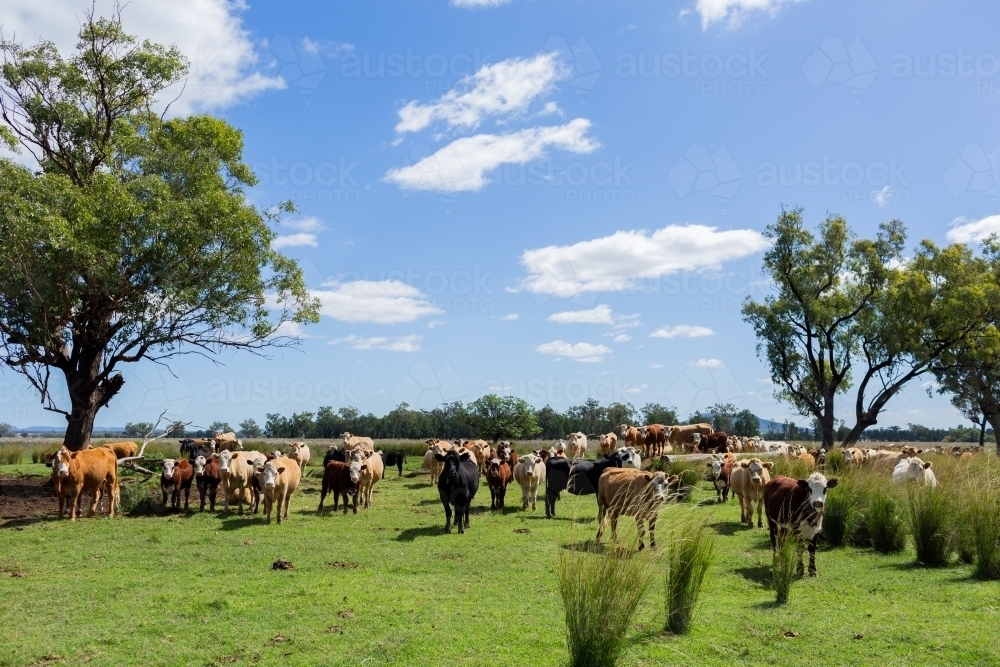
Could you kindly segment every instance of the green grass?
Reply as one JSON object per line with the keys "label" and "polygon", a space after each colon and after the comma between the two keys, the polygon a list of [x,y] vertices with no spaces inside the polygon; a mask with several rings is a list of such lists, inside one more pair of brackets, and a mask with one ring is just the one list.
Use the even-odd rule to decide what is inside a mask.
{"label": "green grass", "polygon": [[[288,523],[266,526],[261,518],[201,514],[0,524],[0,666],[39,665],[43,656],[62,656],[69,665],[495,665],[563,667],[569,659],[558,577],[559,555],[595,537],[596,499],[563,494],[557,520],[545,521],[543,511],[489,513],[489,494],[483,485],[466,535],[443,535],[444,514],[426,475],[411,476],[421,463],[412,458],[402,480],[391,476],[376,486],[373,510],[317,516],[319,469],[309,469],[304,490],[294,495]],[[805,664],[902,666],[1000,664],[1000,649],[991,630],[1000,583],[972,579],[972,567],[958,564],[933,569],[915,568],[913,547],[889,556],[858,548],[821,549],[816,558],[820,577],[797,580],[788,605],[775,607],[768,531],[740,527],[738,505],[708,503],[665,506],[658,525],[664,545],[668,527],[693,516],[715,535],[715,554],[689,635],[663,633],[662,569],[639,607],[620,666],[672,665],[697,667]],[[631,545],[633,520],[621,518],[622,543]],[[273,572],[270,565],[280,557],[293,562],[294,570]],[[49,469],[24,463],[16,469],[48,476]],[[715,500],[706,482],[698,495]]]}

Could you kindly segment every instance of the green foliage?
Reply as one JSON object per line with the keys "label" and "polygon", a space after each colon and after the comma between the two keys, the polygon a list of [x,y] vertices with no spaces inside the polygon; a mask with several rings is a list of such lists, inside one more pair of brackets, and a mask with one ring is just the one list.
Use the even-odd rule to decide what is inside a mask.
{"label": "green foliage", "polygon": [[467,408],[468,421],[478,435],[486,439],[491,439],[495,442],[501,439],[527,439],[540,431],[533,408],[523,399],[511,396],[501,397],[494,394],[489,394],[470,404]]}
{"label": "green foliage", "polygon": [[254,419],[249,418],[239,423],[239,436],[242,438],[260,438],[263,434],[262,430]]}
{"label": "green foliage", "polygon": [[777,539],[776,548],[772,554],[771,583],[776,595],[776,603],[782,605],[788,603],[791,585],[796,576],[799,554],[802,547],[799,535],[794,532],[783,532]]}
{"label": "green foliage", "polygon": [[10,424],[5,422],[0,422],[0,438],[8,438],[14,436],[17,430]]}
{"label": "green foliage", "polygon": [[836,450],[827,453],[826,460],[826,469],[833,473],[839,473],[844,467],[844,456],[842,450]]}
{"label": "green foliage", "polygon": [[641,601],[652,580],[653,569],[648,560],[623,549],[611,547],[605,550],[585,551],[562,550],[559,555],[558,574],[559,587],[564,607],[570,667],[612,667],[617,664],[627,647],[627,636]]}
{"label": "green foliage", "polygon": [[968,553],[962,561],[974,563],[974,576],[980,579],[1000,579],[1000,491],[997,487],[997,481],[993,479],[984,485],[968,484],[964,496],[962,519],[960,523],[961,542],[967,545],[966,549]]}
{"label": "green foliage", "polygon": [[154,425],[148,422],[142,422],[134,423],[130,422],[125,425],[123,433],[126,438],[141,438],[152,431],[153,431]]}
{"label": "green foliage", "polygon": [[737,413],[733,421],[732,429],[735,434],[739,436],[750,437],[760,435],[760,420],[748,409],[744,409]]}
{"label": "green foliage", "polygon": [[233,432],[232,428],[228,422],[219,421],[215,421],[210,424],[207,430],[212,433],[222,433]]}
{"label": "green foliage", "polygon": [[855,497],[851,493],[850,486],[842,478],[839,485],[828,492],[822,532],[823,539],[832,546],[837,547],[846,546],[848,538],[853,532],[857,521],[857,510]]}
{"label": "green foliage", "polygon": [[155,482],[145,481],[134,479],[125,479],[120,482],[120,505],[119,510],[122,514],[129,515],[145,514],[157,511],[162,508],[154,498],[156,487]]}
{"label": "green foliage", "polygon": [[184,422],[178,421],[173,421],[168,427],[170,434],[170,438],[185,438],[187,429]]}
{"label": "green foliage", "polygon": [[942,489],[927,487],[916,487],[911,484],[907,494],[910,530],[913,537],[917,563],[926,567],[939,567],[947,565],[954,548],[954,539],[951,508],[947,497]]}
{"label": "green foliage", "polygon": [[[657,403],[648,403],[639,410],[644,424],[654,424],[673,425],[678,423],[679,419],[675,408],[661,405]],[[624,419],[619,423],[630,423],[629,419]],[[612,428],[615,422],[612,419]]]}
{"label": "green foliage", "polygon": [[[1,40],[0,117],[42,166],[37,174],[8,159],[0,159],[0,305],[0,337],[4,343],[1,361],[26,376],[48,405],[68,416],[67,443],[76,448],[89,440],[95,413],[112,399],[125,383],[118,366],[148,358],[160,360],[190,349],[210,354],[226,348],[255,349],[289,342],[271,335],[283,321],[310,322],[318,320],[318,303],[308,294],[298,265],[270,247],[275,234],[268,225],[278,214],[260,210],[247,201],[245,191],[257,181],[243,158],[243,135],[223,120],[206,115],[165,120],[150,110],[162,91],[185,77],[187,64],[176,48],[138,42],[123,31],[119,16],[83,20],[76,54],[65,60],[50,41],[31,48]],[[70,409],[59,408],[48,381],[53,367],[69,386]]]}
{"label": "green foliage", "polygon": [[866,517],[868,534],[873,548],[880,553],[899,553],[905,548],[906,540],[906,531],[904,522],[901,516],[899,503],[894,496],[882,491],[875,493],[867,510]]}
{"label": "green foliage", "polygon": [[4,445],[0,447],[0,465],[16,465],[21,463],[23,456],[23,451],[21,447],[13,445]]}
{"label": "green foliage", "polygon": [[665,588],[666,628],[676,634],[688,633],[704,580],[714,558],[715,542],[708,533],[704,525],[689,520],[673,531],[671,535],[666,559]]}

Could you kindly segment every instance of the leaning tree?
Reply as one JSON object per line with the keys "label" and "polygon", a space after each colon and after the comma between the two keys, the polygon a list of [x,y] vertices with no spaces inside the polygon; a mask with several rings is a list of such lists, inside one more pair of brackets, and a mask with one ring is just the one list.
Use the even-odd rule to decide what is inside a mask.
{"label": "leaning tree", "polygon": [[[257,182],[243,158],[243,134],[222,120],[204,115],[170,118],[155,112],[158,94],[185,77],[188,63],[176,48],[138,41],[124,32],[118,13],[109,18],[85,17],[75,53],[64,59],[50,41],[30,47],[0,36],[0,138],[33,168],[0,157],[0,361],[29,380],[39,393],[44,407],[67,418],[65,445],[76,450],[88,444],[96,415],[123,387],[122,365],[143,360],[158,362],[179,354],[215,355],[228,348],[260,352],[271,346],[294,344],[296,339],[279,335],[281,324],[315,322],[319,313],[295,262],[273,250],[270,223],[282,211],[261,210],[248,203],[244,190]],[[60,384],[64,383],[69,398],[61,398]]]}

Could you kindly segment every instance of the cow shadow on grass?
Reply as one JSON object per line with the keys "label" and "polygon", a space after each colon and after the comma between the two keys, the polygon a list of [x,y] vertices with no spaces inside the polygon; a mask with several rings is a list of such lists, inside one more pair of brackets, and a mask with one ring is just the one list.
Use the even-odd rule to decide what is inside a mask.
{"label": "cow shadow on grass", "polygon": [[263,515],[252,515],[241,516],[237,515],[233,516],[224,517],[221,523],[221,530],[226,531],[230,531],[239,530],[263,522]]}
{"label": "cow shadow on grass", "polygon": [[[396,541],[403,542],[413,542],[419,537],[426,537],[446,535],[443,525],[436,525],[434,526],[427,526],[402,530],[396,537]],[[458,530],[453,528],[454,533]]]}
{"label": "cow shadow on grass", "polygon": [[430,489],[436,489],[436,485],[432,485],[428,483],[409,483],[404,485],[404,489],[405,488],[409,490]]}
{"label": "cow shadow on grass", "polygon": [[764,588],[769,588],[771,583],[772,576],[771,567],[762,564],[749,567],[737,568],[732,571],[736,574],[751,582],[755,583]]}
{"label": "cow shadow on grass", "polygon": [[716,522],[714,523],[708,524],[708,527],[714,530],[717,534],[725,536],[731,536],[745,532],[748,530],[745,524],[730,522]]}

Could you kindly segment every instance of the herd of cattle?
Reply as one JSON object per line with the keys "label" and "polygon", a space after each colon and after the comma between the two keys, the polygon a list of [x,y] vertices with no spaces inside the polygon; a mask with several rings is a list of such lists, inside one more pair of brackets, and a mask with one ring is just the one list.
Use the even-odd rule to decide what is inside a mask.
{"label": "herd of cattle", "polygon": [[[838,483],[815,470],[826,463],[827,451],[713,432],[709,424],[666,426],[655,424],[638,427],[625,425],[598,438],[598,458],[587,460],[588,437],[577,431],[550,447],[519,456],[507,440],[492,446],[484,440],[428,440],[423,462],[445,510],[445,532],[451,532],[453,522],[461,534],[470,526],[470,509],[484,477],[491,496],[491,510],[504,510],[507,487],[515,481],[521,489],[522,509],[536,509],[537,494],[544,483],[545,517],[553,518],[562,492],[598,496],[598,543],[609,522],[614,540],[619,516],[631,516],[637,521],[639,548],[643,549],[648,525],[650,547],[655,547],[655,524],[662,503],[684,491],[679,476],[643,469],[642,457],[663,457],[674,452],[710,454],[706,472],[723,504],[731,493],[739,500],[741,522],[752,528],[755,510],[759,529],[766,515],[773,547],[786,531],[798,532],[810,553],[809,572],[815,575],[815,544],[821,531],[826,493]],[[187,509],[192,483],[199,490],[200,510],[214,510],[220,488],[225,512],[234,504],[239,512],[258,512],[262,497],[267,524],[274,512],[278,523],[288,516],[288,506],[312,454],[306,442],[293,442],[284,453],[243,450],[243,443],[231,433],[203,439],[181,439],[179,459],[163,459],[160,484],[163,506]],[[62,519],[66,506],[73,521],[81,493],[92,495],[88,516],[93,516],[103,495],[107,496],[110,517],[121,501],[117,467],[138,454],[134,442],[121,442],[75,452],[62,448],[51,456],[52,478]],[[343,499],[343,511],[372,507],[373,487],[393,465],[401,477],[406,459],[405,451],[375,451],[373,439],[343,433],[343,444],[329,447],[324,458],[319,510],[332,492],[335,512]],[[871,449],[849,447],[842,450],[843,465],[889,470],[892,482],[937,486],[931,463],[918,458],[925,451],[911,447]],[[810,474],[806,480],[769,475],[774,463],[756,458],[737,460],[736,452],[771,453],[798,461]],[[981,448],[954,448],[950,453],[965,459]],[[927,451],[943,454],[947,451],[939,447]]]}

